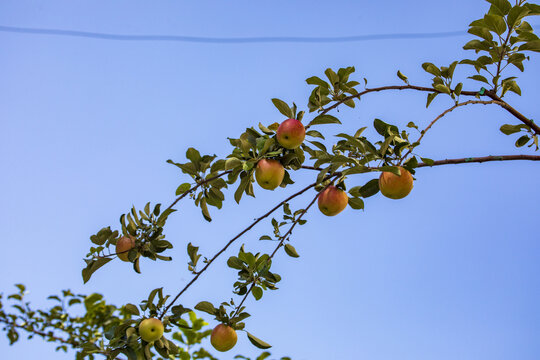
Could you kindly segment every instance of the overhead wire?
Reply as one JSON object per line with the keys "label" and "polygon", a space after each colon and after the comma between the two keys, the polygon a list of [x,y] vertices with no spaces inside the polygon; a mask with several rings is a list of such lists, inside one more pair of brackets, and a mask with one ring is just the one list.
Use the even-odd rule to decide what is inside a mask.
{"label": "overhead wire", "polygon": [[286,36],[252,37],[208,37],[192,36],[170,35],[136,35],[104,33],[81,31],[44,28],[31,28],[6,26],[0,25],[0,32],[39,35],[46,35],[90,38],[106,40],[125,41],[163,41],[180,42],[203,43],[221,43],[225,44],[244,43],[327,43],[350,42],[376,40],[399,39],[422,39],[452,37],[468,35],[463,31],[436,32],[416,33],[401,33],[373,34],[349,36],[325,37],[300,37]]}

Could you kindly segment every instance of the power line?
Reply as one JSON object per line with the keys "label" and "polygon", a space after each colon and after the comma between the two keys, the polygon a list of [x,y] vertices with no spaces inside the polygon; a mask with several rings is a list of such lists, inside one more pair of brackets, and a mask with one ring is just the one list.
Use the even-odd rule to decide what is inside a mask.
{"label": "power line", "polygon": [[[106,40],[125,41],[165,41],[180,42],[203,43],[221,43],[225,44],[244,43],[327,43],[350,42],[377,40],[406,39],[421,39],[442,38],[464,36],[468,34],[464,31],[435,32],[419,33],[400,33],[378,34],[332,37],[292,37],[288,36],[276,37],[224,37],[222,38],[214,37],[181,36],[177,35],[125,35],[68,30],[37,28],[29,28],[5,26],[0,25],[0,32],[26,34],[90,38]],[[536,28],[539,25],[531,25]]]}
{"label": "power line", "polygon": [[222,37],[224,38],[212,37],[180,36],[174,35],[125,35],[54,29],[28,28],[4,26],[0,25],[0,32],[41,35],[47,35],[90,38],[121,41],[167,41],[180,42],[203,43],[223,43],[227,44],[240,43],[274,43],[278,42],[293,43],[328,43],[396,39],[424,39],[463,36],[468,33],[462,31],[439,32],[425,33],[400,33],[378,34],[351,36],[329,37],[291,37],[287,36],[279,37]]}

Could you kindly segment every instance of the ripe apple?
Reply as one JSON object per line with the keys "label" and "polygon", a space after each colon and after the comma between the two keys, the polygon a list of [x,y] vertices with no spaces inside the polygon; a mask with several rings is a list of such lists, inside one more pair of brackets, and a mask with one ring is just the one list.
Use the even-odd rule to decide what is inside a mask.
{"label": "ripe apple", "polygon": [[155,318],[150,318],[142,320],[139,326],[139,333],[142,339],[147,342],[151,343],[161,338],[164,331],[164,327],[162,323],[159,319]]}
{"label": "ripe apple", "polygon": [[401,199],[408,195],[411,191],[413,187],[413,178],[409,171],[408,171],[402,167],[399,167],[401,174],[400,176],[394,174],[390,172],[382,172],[379,179],[379,187],[382,194],[387,197],[393,199]]}
{"label": "ripe apple", "polygon": [[129,250],[130,250],[135,247],[135,241],[132,237],[123,236],[117,241],[116,246],[116,251],[118,258],[119,258],[123,261],[129,262],[128,256]]}
{"label": "ripe apple", "polygon": [[318,204],[320,211],[324,214],[328,216],[334,216],[344,210],[348,203],[348,197],[346,192],[332,185],[321,192],[318,198]]}
{"label": "ripe apple", "polygon": [[257,164],[255,175],[256,180],[259,185],[263,188],[269,190],[273,190],[280,185],[283,180],[285,172],[284,168],[279,161],[270,159],[261,159]]}
{"label": "ripe apple", "polygon": [[277,136],[277,140],[280,145],[288,149],[294,149],[300,146],[304,140],[305,136],[305,129],[302,123],[295,119],[287,119],[280,124],[276,132]]}
{"label": "ripe apple", "polygon": [[231,327],[227,325],[223,324],[219,324],[212,331],[210,340],[213,347],[217,350],[221,352],[226,352],[234,347],[237,341],[237,335],[235,330]]}

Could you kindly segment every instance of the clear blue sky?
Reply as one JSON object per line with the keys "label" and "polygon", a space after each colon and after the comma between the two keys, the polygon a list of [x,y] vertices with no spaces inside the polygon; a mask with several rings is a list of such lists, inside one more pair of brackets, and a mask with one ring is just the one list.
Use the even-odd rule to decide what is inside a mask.
{"label": "clear blue sky", "polygon": [[[414,84],[429,85],[431,80],[419,67],[425,60],[444,66],[466,54],[461,48],[468,36],[441,39],[372,41],[328,44],[202,44],[163,42],[125,42],[0,32],[0,225],[3,230],[0,291],[11,292],[14,283],[25,283],[32,293],[28,296],[36,306],[50,306],[45,297],[68,287],[79,293],[101,292],[114,304],[140,301],[154,288],[163,286],[171,294],[187,282],[185,245],[193,241],[207,257],[277,200],[293,192],[293,188],[270,193],[257,189],[257,199],[244,199],[239,207],[230,197],[222,212],[213,211],[214,221],[208,225],[194,206],[184,201],[165,231],[174,244],[172,263],[142,261],[143,275],[136,275],[126,263],[112,262],[83,286],[80,274],[82,259],[90,245],[89,236],[105,225],[117,226],[118,216],[134,205],[141,208],[147,201],[169,203],[177,186],[187,179],[164,160],[183,161],[186,148],[193,146],[207,153],[226,154],[229,148],[226,136],[237,137],[246,127],[283,119],[269,100],[275,96],[304,108],[311,89],[303,81],[329,67],[356,66],[356,79],[367,77],[371,86],[399,84],[395,74],[399,68]],[[295,360],[340,359],[398,360],[469,360],[538,359],[540,355],[540,304],[539,166],[534,162],[457,165],[418,169],[414,190],[405,200],[393,201],[380,196],[367,199],[365,212],[349,209],[333,219],[314,211],[308,215],[308,224],[295,231],[293,243],[302,257],[297,261],[281,253],[273,264],[283,278],[279,291],[266,294],[259,303],[249,298],[247,329],[272,344],[275,356],[290,355]],[[219,37],[268,36],[339,36],[384,33],[462,31],[488,8],[485,1],[276,1],[58,1],[3,0],[0,4],[0,25],[130,34],[162,34]],[[429,132],[418,152],[434,159],[501,154],[534,153],[529,149],[515,150],[512,138],[498,132],[500,125],[517,122],[500,109],[481,106],[454,111]],[[388,93],[366,96],[354,111],[340,111],[343,127],[327,126],[328,133],[353,131],[377,118],[404,125],[411,120],[423,126],[451,103],[441,98],[426,112],[424,94]],[[236,253],[239,243],[182,299],[185,306],[192,306],[199,300],[222,301],[230,298],[235,272],[225,267],[225,258]],[[538,118],[540,58],[533,54],[520,83],[524,97],[509,96],[507,100],[529,117]],[[3,359],[72,359],[73,355],[53,352],[54,347],[39,340],[22,341],[11,348],[2,336],[0,343]],[[264,223],[244,237],[247,249],[271,251],[274,244],[256,241],[270,226]],[[237,353],[258,354],[242,335],[234,352],[219,358],[227,360]],[[361,185],[372,175],[349,178],[348,186]],[[314,174],[298,174],[297,184],[307,183]],[[479,85],[467,81],[466,89],[476,90]],[[312,194],[293,205],[303,207]],[[456,74],[466,76],[465,67]]]}

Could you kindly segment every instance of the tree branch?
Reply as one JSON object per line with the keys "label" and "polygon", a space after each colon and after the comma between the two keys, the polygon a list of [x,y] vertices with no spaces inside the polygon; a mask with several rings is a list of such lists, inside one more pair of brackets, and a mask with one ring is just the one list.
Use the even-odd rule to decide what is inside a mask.
{"label": "tree branch", "polygon": [[[464,106],[471,104],[481,104],[485,105],[492,104],[501,104],[494,100],[490,101],[470,100],[461,103],[457,103],[457,104],[449,108],[443,112],[432,121],[421,133],[421,135],[416,142],[416,143],[420,144],[421,141],[429,129],[439,120],[447,114],[459,107]],[[411,147],[407,152],[401,159],[400,163],[413,151]]]}
{"label": "tree branch", "polygon": [[[370,93],[375,92],[379,92],[389,90],[414,90],[424,92],[441,93],[441,92],[433,88],[417,86],[413,85],[403,85],[401,86],[397,85],[392,86],[386,86],[374,88],[367,89],[357,94],[348,96],[325,109],[320,113],[322,115],[327,113],[331,110],[337,107],[343,103],[347,101],[352,99],[359,98],[364,95]],[[477,96],[479,92],[475,91],[463,91],[459,94],[469,96]]]}
{"label": "tree branch", "polygon": [[159,318],[162,319],[165,314],[167,313],[170,308],[178,299],[199,277],[202,273],[206,271],[209,266],[236,240],[250,230],[257,224],[264,219],[270,215],[279,208],[285,203],[298,196],[302,194],[311,188],[317,185],[317,182],[313,183],[314,184],[309,185],[282,201],[266,213],[257,219],[246,228],[234,237],[219,251],[212,257],[200,271],[198,271],[191,281],[185,286],[165,308],[161,314]]}
{"label": "tree branch", "polygon": [[[273,258],[279,249],[287,238],[292,232],[294,228],[304,215],[314,203],[317,199],[322,191],[323,191],[334,182],[333,181],[327,185],[320,191],[316,195],[313,199],[308,205],[300,214],[297,219],[293,222],[291,226],[288,230],[280,239],[279,243],[274,250],[267,260],[267,263]],[[243,304],[252,290],[255,286],[259,278],[256,278],[252,283],[250,287],[246,293],[243,297],[240,303],[236,309],[235,316],[239,312]],[[336,177],[335,173],[332,177]]]}
{"label": "tree branch", "polygon": [[[352,99],[359,98],[365,94],[390,90],[414,90],[424,92],[441,93],[441,92],[433,88],[410,85],[404,85],[400,86],[396,85],[394,86],[386,86],[367,89],[355,95],[351,95],[343,99],[338,101],[334,104],[323,110],[320,114],[321,115],[325,114],[347,101]],[[493,100],[499,102],[498,104],[509,112],[522,122],[531,128],[536,134],[540,135],[540,126],[537,125],[531,120],[526,117],[500,98],[497,94],[490,90],[486,90],[483,96],[488,96]],[[472,96],[479,96],[480,94],[476,91],[462,91],[459,95]]]}
{"label": "tree branch", "polygon": [[196,186],[192,188],[185,192],[181,195],[172,203],[168,206],[166,210],[170,209],[174,206],[182,199],[189,194],[193,192],[198,188],[203,185],[214,180],[232,172],[232,170],[227,170],[215,176],[200,182],[198,182]]}
{"label": "tree branch", "polygon": [[506,102],[500,98],[497,94],[492,91],[486,91],[485,94],[486,95],[495,101],[497,101],[497,104],[504,108],[506,110],[522,122],[528,126],[533,130],[535,134],[540,135],[540,126],[536,125],[533,121],[529,119],[515,109]]}
{"label": "tree branch", "polygon": [[480,163],[494,161],[524,160],[536,161],[540,161],[540,155],[504,155],[502,156],[493,156],[475,157],[452,159],[438,160],[433,162],[432,164],[424,163],[418,164],[417,168],[424,167],[429,167],[443,165],[451,164],[474,163]]}

